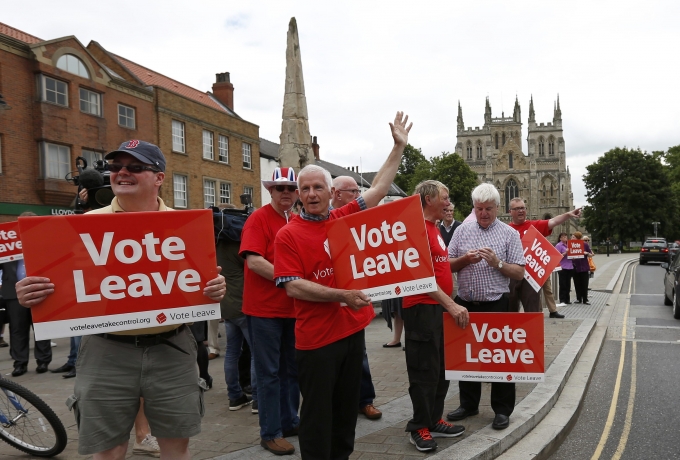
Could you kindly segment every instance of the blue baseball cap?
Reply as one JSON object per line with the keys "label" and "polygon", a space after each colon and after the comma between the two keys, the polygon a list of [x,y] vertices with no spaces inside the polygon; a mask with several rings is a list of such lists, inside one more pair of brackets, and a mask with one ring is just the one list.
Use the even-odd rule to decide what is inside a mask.
{"label": "blue baseball cap", "polygon": [[166,160],[162,152],[158,146],[144,141],[136,140],[131,140],[121,144],[118,150],[107,153],[104,158],[108,160],[114,158],[119,153],[127,153],[143,163],[155,166],[161,171],[165,172]]}

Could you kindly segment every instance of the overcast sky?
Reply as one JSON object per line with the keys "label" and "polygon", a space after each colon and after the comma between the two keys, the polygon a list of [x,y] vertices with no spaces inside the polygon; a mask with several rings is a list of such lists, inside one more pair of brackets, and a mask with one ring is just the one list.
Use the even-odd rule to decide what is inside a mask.
{"label": "overcast sky", "polygon": [[466,126],[483,126],[485,96],[489,96],[494,117],[511,114],[516,95],[522,107],[522,138],[526,140],[529,97],[533,94],[537,122],[552,122],[554,101],[559,92],[567,157],[577,207],[585,204],[584,169],[610,148],[626,146],[651,151],[680,144],[680,1],[582,1],[560,2],[530,1],[341,1],[259,1],[245,2],[200,0],[155,2],[122,0],[111,2],[34,0],[29,3],[3,1],[0,21],[46,40],[74,34],[84,45],[94,39],[111,51],[201,90],[210,90],[217,72],[229,71],[235,88],[235,111],[245,119],[260,126],[260,136],[278,143],[284,87],[286,35],[290,18],[296,16],[299,30],[311,134],[318,136],[322,159],[345,166],[361,164],[365,172],[377,170],[392,146],[388,124],[398,109],[407,112],[414,124],[409,141],[428,157],[455,150],[457,103],[461,102]]}

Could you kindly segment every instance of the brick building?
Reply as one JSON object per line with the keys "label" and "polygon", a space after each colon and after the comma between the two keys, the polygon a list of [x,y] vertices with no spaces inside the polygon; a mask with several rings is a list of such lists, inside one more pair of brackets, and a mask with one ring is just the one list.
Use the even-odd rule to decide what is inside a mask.
{"label": "brick building", "polygon": [[0,222],[13,220],[23,211],[30,210],[43,215],[70,212],[77,188],[63,177],[75,169],[75,157],[82,156],[90,163],[125,140],[132,138],[153,138],[156,131],[152,90],[124,80],[98,62],[78,40],[72,36],[46,41],[0,23],[0,91],[11,110],[0,110]]}
{"label": "brick building", "polygon": [[177,208],[201,208],[222,203],[232,203],[239,206],[239,196],[244,193],[251,194],[254,205],[259,207],[261,202],[259,144],[259,127],[242,119],[234,112],[233,95],[234,88],[230,82],[229,73],[218,73],[211,92],[204,93],[108,51],[95,41],[88,44],[88,50],[100,61],[128,80],[153,89],[154,97],[156,133],[154,139],[167,158],[166,181],[161,193],[162,198],[171,206]]}
{"label": "brick building", "polygon": [[209,204],[232,202],[238,205],[240,193],[250,193],[256,206],[260,205],[259,162],[259,127],[239,117],[233,110],[233,90],[228,73],[219,74],[211,92],[201,92],[109,52],[93,41],[86,48],[73,36],[46,41],[0,23],[0,93],[10,110],[0,108],[0,222],[13,220],[23,211],[30,210],[42,215],[70,213],[77,189],[65,176],[75,169],[75,158],[82,155],[90,164],[127,139],[142,139],[158,144],[167,156],[166,180],[160,195],[169,205],[178,208],[202,208]]}

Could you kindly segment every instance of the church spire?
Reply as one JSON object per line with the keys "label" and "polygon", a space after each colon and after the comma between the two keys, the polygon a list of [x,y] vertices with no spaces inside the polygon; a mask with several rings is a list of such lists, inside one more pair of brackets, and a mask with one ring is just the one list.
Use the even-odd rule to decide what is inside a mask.
{"label": "church spire", "polygon": [[460,104],[460,101],[458,101],[458,109],[457,124],[457,128],[458,132],[464,131],[464,125],[462,112],[462,108]]}
{"label": "church spire", "polygon": [[535,114],[533,102],[533,97],[531,94],[529,113],[529,117],[528,122],[530,123],[535,122]]}
{"label": "church spire", "polygon": [[559,93],[557,96],[557,100],[555,105],[554,116],[554,121],[561,121],[561,112],[559,98]]}
{"label": "church spire", "polygon": [[516,96],[516,97],[513,114],[513,121],[519,123],[521,123],[521,111],[518,100],[517,95]]}
{"label": "church spire", "polygon": [[491,124],[491,120],[492,114],[488,96],[486,98],[485,113],[484,118],[485,124]]}

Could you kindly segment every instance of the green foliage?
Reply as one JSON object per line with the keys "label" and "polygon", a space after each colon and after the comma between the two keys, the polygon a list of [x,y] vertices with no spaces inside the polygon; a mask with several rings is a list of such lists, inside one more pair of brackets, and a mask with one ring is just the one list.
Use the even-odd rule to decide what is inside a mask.
{"label": "green foliage", "polygon": [[410,190],[412,191],[419,182],[430,179],[440,181],[449,188],[450,201],[455,204],[457,218],[464,218],[472,211],[471,196],[472,189],[478,185],[477,180],[477,174],[473,171],[469,167],[459,155],[444,152],[439,156],[435,156],[428,161],[419,164],[410,181]]}
{"label": "green foliage", "polygon": [[408,143],[404,150],[401,163],[394,181],[394,183],[407,193],[407,195],[411,195],[413,191],[412,187],[409,190],[410,181],[418,166],[423,163],[427,163],[428,161],[422,153],[421,149],[417,149]]}
{"label": "green foliage", "polygon": [[[677,227],[678,213],[678,202],[671,186],[669,168],[664,166],[660,160],[668,155],[650,154],[637,149],[615,148],[607,152],[594,163],[587,167],[587,174],[583,176],[589,205],[584,208],[584,225],[593,234],[595,241],[604,240],[608,237],[613,241],[639,241],[644,240],[645,236],[653,234],[652,221],[662,222],[659,228],[659,236],[672,237]],[[680,168],[680,152],[676,157]]]}

